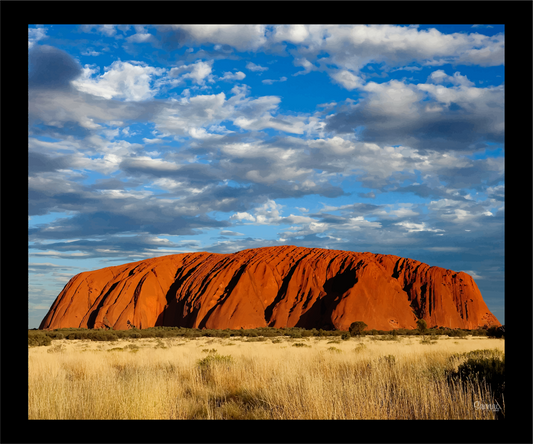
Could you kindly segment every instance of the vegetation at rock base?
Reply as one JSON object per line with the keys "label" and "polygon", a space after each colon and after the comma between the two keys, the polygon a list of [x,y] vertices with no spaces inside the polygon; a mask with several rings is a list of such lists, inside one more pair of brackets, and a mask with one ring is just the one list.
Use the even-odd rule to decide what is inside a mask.
{"label": "vegetation at rock base", "polygon": [[427,325],[426,321],[422,319],[418,319],[416,323],[417,323],[418,330],[422,333],[426,333],[425,332],[427,329]]}
{"label": "vegetation at rock base", "polygon": [[30,331],[28,335],[28,346],[46,346],[50,345],[52,340],[51,336],[46,334],[42,332],[32,332]]}
{"label": "vegetation at rock base", "polygon": [[51,330],[28,330],[28,346],[49,345],[46,338],[57,339],[103,341],[115,341],[119,339],[150,338],[166,338],[181,337],[185,338],[212,337],[220,338],[245,337],[250,341],[262,341],[268,338],[283,336],[294,338],[319,337],[326,337],[337,336],[343,340],[348,340],[352,337],[361,336],[393,336],[424,335],[438,336],[442,335],[463,338],[469,335],[476,336],[484,336],[504,338],[504,329],[500,327],[480,328],[474,330],[450,329],[441,327],[437,328],[428,328],[422,332],[420,329],[364,330],[367,326],[363,321],[353,322],[348,332],[340,330],[307,329],[298,327],[277,328],[269,327],[233,330],[229,329],[205,329],[178,327],[154,327],[143,329],[129,328],[125,330],[92,329],[80,328],[67,328]]}
{"label": "vegetation at rock base", "polygon": [[351,324],[349,328],[349,331],[352,336],[358,336],[362,334],[364,330],[367,326],[367,324],[361,321],[356,321]]}

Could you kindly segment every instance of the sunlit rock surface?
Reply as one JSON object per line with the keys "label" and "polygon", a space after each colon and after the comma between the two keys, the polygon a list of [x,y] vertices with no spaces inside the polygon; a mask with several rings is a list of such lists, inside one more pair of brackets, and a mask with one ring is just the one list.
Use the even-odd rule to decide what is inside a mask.
{"label": "sunlit rock surface", "polygon": [[158,326],[175,326],[220,329],[232,329],[266,327],[297,327],[347,330],[353,321],[363,321],[372,329],[416,328],[416,319],[426,319],[427,325],[469,329],[500,324],[487,307],[473,278],[467,274],[425,264],[415,260],[389,255],[289,246],[281,246],[245,250],[233,254],[193,253],[170,255],[78,274],[68,282],[41,323],[40,329],[50,329],[74,327],[127,329],[129,322],[138,328]]}

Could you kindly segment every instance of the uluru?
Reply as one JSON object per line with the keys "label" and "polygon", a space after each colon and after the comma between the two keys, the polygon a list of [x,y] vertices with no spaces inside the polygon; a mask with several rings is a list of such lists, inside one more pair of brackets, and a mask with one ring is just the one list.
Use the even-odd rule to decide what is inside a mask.
{"label": "uluru", "polygon": [[230,254],[201,252],[170,255],[79,273],[66,284],[40,325],[39,329],[76,328],[101,328],[126,329],[132,325],[138,328],[161,326],[219,329],[231,329],[269,327],[296,327],[347,330],[354,321],[364,321],[369,329],[390,330],[398,328],[416,329],[416,319],[424,319],[428,326],[467,329],[501,325],[488,308],[473,278],[465,272],[459,272],[392,255],[290,246],[279,246],[250,249]]}

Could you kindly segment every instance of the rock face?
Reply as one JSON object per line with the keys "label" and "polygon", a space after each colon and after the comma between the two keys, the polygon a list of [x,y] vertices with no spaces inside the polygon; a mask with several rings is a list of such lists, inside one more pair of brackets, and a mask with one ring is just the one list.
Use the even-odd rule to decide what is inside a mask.
{"label": "rock face", "polygon": [[220,329],[232,329],[266,327],[296,327],[347,330],[353,321],[363,321],[372,329],[416,328],[416,320],[422,318],[431,326],[472,329],[482,326],[501,325],[487,307],[471,275],[425,264],[415,260],[389,255],[288,246],[248,249],[234,254],[198,253],[170,255],[78,274],[68,282],[41,323],[40,330],[72,327],[100,328],[106,325],[116,329],[128,329],[128,322],[139,328],[158,326],[175,326]]}

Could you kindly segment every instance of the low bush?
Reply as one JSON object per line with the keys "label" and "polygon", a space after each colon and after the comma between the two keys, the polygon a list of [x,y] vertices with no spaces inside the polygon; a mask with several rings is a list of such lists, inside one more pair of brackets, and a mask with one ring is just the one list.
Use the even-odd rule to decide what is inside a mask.
{"label": "low bush", "polygon": [[203,375],[207,372],[210,371],[212,367],[217,366],[224,366],[228,367],[234,363],[233,357],[229,355],[221,355],[217,353],[209,353],[206,357],[197,361],[197,364]]}
{"label": "low bush", "polygon": [[460,329],[446,329],[448,330],[444,330],[445,334],[451,337],[461,337],[463,338],[467,336],[468,334],[468,332],[464,330]]}
{"label": "low bush", "polygon": [[477,328],[479,329],[471,330],[471,335],[474,336],[487,336],[487,329],[481,328]]}
{"label": "low bush", "polygon": [[499,338],[503,338],[505,335],[505,330],[503,326],[501,327],[491,326],[493,327],[488,328],[487,331],[487,336],[492,337]]}
{"label": "low bush", "polygon": [[135,344],[128,344],[123,348],[132,351],[137,351],[139,350],[139,346]]}
{"label": "low bush", "polygon": [[505,354],[497,349],[487,349],[483,350],[475,350],[471,352],[460,354],[455,354],[452,359],[465,359],[458,367],[457,370],[452,370],[447,373],[448,380],[462,381],[464,383],[476,381],[485,382],[489,385],[496,400],[501,406],[505,390]]}
{"label": "low bush", "polygon": [[45,333],[46,335],[47,336],[52,339],[65,339],[65,335],[63,333],[54,331],[49,331]]}
{"label": "low bush", "polygon": [[[225,330],[178,327],[166,327],[160,326],[141,329],[131,327],[125,330],[74,328],[57,329],[52,331],[30,330],[28,334],[42,334],[52,339],[84,339],[96,341],[104,341],[115,340],[119,338],[170,338],[181,337],[185,338],[208,337],[228,338],[235,337],[259,338],[268,338],[278,336],[284,336],[296,339],[310,337],[333,337],[345,340],[352,336],[356,337],[367,336],[386,336],[388,341],[392,337],[423,334],[420,329],[407,329],[403,328],[391,330],[364,330],[366,324],[361,321],[352,323],[349,331],[330,329],[307,329],[299,327],[287,327],[283,328],[265,327],[250,329]],[[434,327],[425,329],[424,334],[434,336],[443,335],[460,338],[464,338],[468,335],[504,338],[504,327],[479,328],[475,330],[453,329],[442,327]]]}
{"label": "low bush", "polygon": [[368,347],[365,344],[361,343],[357,345],[357,346],[354,350],[355,352],[359,352],[364,350]]}
{"label": "low bush", "polygon": [[433,335],[429,336],[424,335],[420,341],[421,344],[427,344],[425,345],[433,344],[437,343],[437,336]]}
{"label": "low bush", "polygon": [[117,334],[113,333],[110,331],[99,330],[101,331],[96,331],[89,333],[86,337],[86,339],[89,339],[95,341],[115,341],[119,339]]}
{"label": "low bush", "polygon": [[361,321],[357,321],[355,322],[354,322],[350,325],[349,330],[351,336],[358,336],[362,335],[364,331],[367,326],[367,324]]}
{"label": "low bush", "polygon": [[217,353],[217,349],[213,349],[215,348],[211,349],[203,349],[202,352],[210,354],[208,353]]}
{"label": "low bush", "polygon": [[416,323],[419,331],[422,333],[425,333],[428,327],[427,328],[427,323],[426,321],[422,319],[418,319]]}
{"label": "low bush", "polygon": [[29,334],[28,337],[28,346],[34,347],[35,346],[47,346],[51,345],[51,343],[52,339],[48,336],[44,334],[40,333],[35,333],[33,334]]}
{"label": "low bush", "polygon": [[265,341],[268,339],[264,337],[249,337],[245,342],[260,342]]}
{"label": "low bush", "polygon": [[342,351],[341,349],[334,347],[330,347],[327,349],[329,352],[336,353],[341,353]]}

